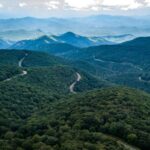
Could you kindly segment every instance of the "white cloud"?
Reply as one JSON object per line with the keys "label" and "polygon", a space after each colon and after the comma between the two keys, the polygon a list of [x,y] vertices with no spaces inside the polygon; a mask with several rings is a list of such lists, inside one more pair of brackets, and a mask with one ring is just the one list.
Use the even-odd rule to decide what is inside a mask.
{"label": "white cloud", "polygon": [[140,7],[144,5],[143,4],[135,0],[124,0],[126,1],[122,0],[104,0],[102,3],[103,6],[105,6],[109,7],[107,6],[112,7],[120,7],[120,9],[126,10],[131,9],[135,9]]}
{"label": "white cloud", "polygon": [[58,1],[51,0],[53,1],[46,2],[45,4],[48,8],[49,10],[54,9],[58,9],[60,4],[60,2]]}
{"label": "white cloud", "polygon": [[3,8],[3,4],[0,3],[0,8]]}
{"label": "white cloud", "polygon": [[100,7],[94,6],[90,8],[92,9],[91,10],[95,11],[99,11],[100,9]]}
{"label": "white cloud", "polygon": [[[113,9],[117,9],[115,8],[123,10],[135,9],[139,8],[143,6],[142,2],[135,0],[65,0],[65,2],[68,6],[69,7],[72,9],[77,10],[84,10],[84,9],[96,11],[103,9],[103,10],[106,9],[108,10]],[[150,0],[145,0],[148,1],[147,3],[149,2],[150,5]]]}
{"label": "white cloud", "polygon": [[98,0],[65,0],[65,3],[69,6],[75,9],[80,9],[78,10],[82,9],[85,9],[91,7],[92,9],[92,7],[97,5]]}
{"label": "white cloud", "polygon": [[146,6],[150,6],[150,0],[145,0],[145,3],[148,5]]}
{"label": "white cloud", "polygon": [[24,7],[28,5],[24,2],[22,2],[18,4],[20,5],[18,6],[23,7]]}

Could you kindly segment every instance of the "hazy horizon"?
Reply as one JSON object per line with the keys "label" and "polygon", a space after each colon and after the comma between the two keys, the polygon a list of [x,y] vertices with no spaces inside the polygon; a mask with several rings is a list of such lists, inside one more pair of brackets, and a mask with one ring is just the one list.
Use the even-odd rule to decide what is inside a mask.
{"label": "hazy horizon", "polygon": [[30,16],[30,17],[43,18],[57,17],[58,18],[79,17],[94,15],[110,15],[137,16],[145,16],[150,15],[150,0],[128,0],[124,1],[118,0],[79,0],[73,1],[75,0],[35,0],[37,1],[31,0],[0,0],[0,18],[20,18]]}

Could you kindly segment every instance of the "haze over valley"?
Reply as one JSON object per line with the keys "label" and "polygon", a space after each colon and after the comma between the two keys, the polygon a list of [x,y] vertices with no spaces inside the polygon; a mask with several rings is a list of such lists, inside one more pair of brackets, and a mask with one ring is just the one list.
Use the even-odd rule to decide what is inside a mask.
{"label": "haze over valley", "polygon": [[0,0],[0,150],[150,150],[150,18],[150,0],[128,0],[120,3],[118,0],[88,0],[84,1],[60,0],[55,1],[51,0],[38,1],[28,0],[20,1]]}

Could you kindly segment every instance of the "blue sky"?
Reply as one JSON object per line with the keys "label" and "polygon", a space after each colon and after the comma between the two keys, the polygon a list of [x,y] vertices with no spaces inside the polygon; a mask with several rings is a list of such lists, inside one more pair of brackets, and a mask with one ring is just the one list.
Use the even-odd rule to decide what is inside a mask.
{"label": "blue sky", "polygon": [[150,0],[0,0],[0,16],[1,18],[10,17],[23,17],[27,16],[42,17],[53,17],[51,16],[60,17],[64,17],[81,16],[95,14],[108,14],[113,15],[111,14],[122,15],[150,15]]}

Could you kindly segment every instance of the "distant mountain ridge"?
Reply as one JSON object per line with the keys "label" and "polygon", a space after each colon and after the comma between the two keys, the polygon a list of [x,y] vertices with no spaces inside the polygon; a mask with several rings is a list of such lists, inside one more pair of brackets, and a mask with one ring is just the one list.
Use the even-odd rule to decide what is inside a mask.
{"label": "distant mountain ridge", "polygon": [[34,38],[45,35],[45,34],[42,30],[38,29],[34,30],[20,29],[13,29],[9,30],[7,29],[6,31],[4,30],[5,31],[1,30],[0,33],[0,37],[4,39],[16,41],[20,41],[21,40]]}
{"label": "distant mountain ridge", "polygon": [[96,37],[87,37],[75,34],[76,33],[70,32],[66,32],[68,33],[63,34],[57,38],[65,42],[65,43],[69,43],[68,44],[80,47],[86,47],[100,45],[107,45],[112,44],[114,43],[107,40],[103,39],[105,38],[100,37],[96,39],[94,38]]}
{"label": "distant mountain ridge", "polygon": [[122,45],[133,46],[149,46],[150,44],[150,36],[148,37],[139,37],[130,41],[129,41],[122,43]]}
{"label": "distant mountain ridge", "polygon": [[15,44],[10,47],[13,49],[20,49],[37,50],[41,50],[46,48],[47,47],[52,45],[53,44],[61,44],[61,47],[64,44],[68,44],[77,47],[81,47],[79,48],[94,46],[102,45],[106,45],[115,44],[113,43],[108,41],[102,38],[101,37],[96,39],[93,37],[89,37],[81,36],[71,32],[68,32],[56,37],[55,35],[49,36],[45,35],[40,37],[36,39],[27,40],[23,40],[15,43]]}
{"label": "distant mountain ridge", "polygon": [[136,37],[135,36],[131,34],[125,34],[121,35],[116,35],[112,36],[114,35],[103,36],[101,37],[109,41],[116,43],[120,43],[132,40]]}
{"label": "distant mountain ridge", "polygon": [[15,43],[12,41],[1,39],[0,40],[0,49],[4,49],[8,48]]}
{"label": "distant mountain ridge", "polygon": [[61,34],[67,32],[67,31],[71,31],[79,34],[91,36],[92,35],[96,36],[103,35],[111,35],[132,34],[138,36],[146,35],[150,34],[150,24],[149,17],[135,17],[123,16],[103,15],[98,15],[94,16],[74,18],[42,18],[44,19],[30,17],[10,19],[0,19],[0,31],[17,30],[24,29],[22,30],[27,30],[31,31],[40,29],[41,30],[47,34],[49,33],[56,34]]}

